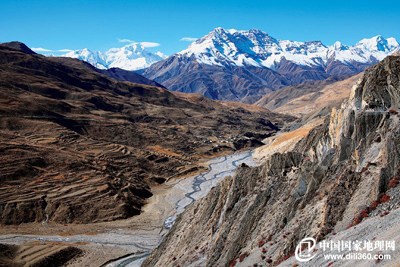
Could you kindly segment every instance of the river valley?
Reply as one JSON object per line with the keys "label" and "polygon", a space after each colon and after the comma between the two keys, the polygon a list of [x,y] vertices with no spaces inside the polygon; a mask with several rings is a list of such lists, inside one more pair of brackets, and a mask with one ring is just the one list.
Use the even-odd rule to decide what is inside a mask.
{"label": "river valley", "polygon": [[[246,151],[211,159],[206,164],[208,171],[183,179],[171,179],[153,190],[154,195],[150,198],[144,207],[141,215],[124,220],[86,225],[63,225],[44,222],[40,224],[23,224],[19,226],[6,226],[0,230],[0,243],[20,245],[25,244],[57,244],[76,246],[86,252],[83,256],[70,263],[69,266],[79,266],[88,262],[111,267],[118,266],[139,266],[149,253],[159,244],[163,237],[173,225],[177,215],[183,212],[186,206],[203,197],[223,178],[233,174],[236,168],[242,164],[250,166],[255,165],[251,151]],[[32,228],[36,229],[32,235]]]}

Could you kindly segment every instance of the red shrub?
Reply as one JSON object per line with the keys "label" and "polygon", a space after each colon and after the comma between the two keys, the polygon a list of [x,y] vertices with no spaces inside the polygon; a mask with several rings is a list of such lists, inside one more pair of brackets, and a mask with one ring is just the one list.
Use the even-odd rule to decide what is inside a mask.
{"label": "red shrub", "polygon": [[276,266],[290,258],[292,256],[289,254],[287,255],[286,255],[278,259],[274,264]]}
{"label": "red shrub", "polygon": [[363,218],[367,218],[369,213],[368,209],[365,209],[360,212],[360,216],[363,220]]}
{"label": "red shrub", "polygon": [[262,239],[263,240],[259,240],[258,245],[258,247],[262,247],[266,242],[266,241]]}
{"label": "red shrub", "polygon": [[236,263],[236,259],[234,259],[230,262],[229,267],[234,267],[235,266],[237,262]]}
{"label": "red shrub", "polygon": [[329,262],[327,266],[328,266],[328,267],[333,265],[333,262]]}
{"label": "red shrub", "polygon": [[356,216],[353,220],[351,226],[350,224],[350,228],[352,226],[354,226],[360,223],[362,220],[360,217],[361,216]]}
{"label": "red shrub", "polygon": [[389,214],[391,212],[388,211],[383,212],[380,216],[381,217],[383,217]]}
{"label": "red shrub", "polygon": [[239,262],[242,262],[248,255],[249,257],[249,253],[247,252],[245,252],[239,256]]}
{"label": "red shrub", "polygon": [[393,179],[390,180],[388,185],[390,189],[391,188],[395,188],[399,183],[399,180],[393,178]]}
{"label": "red shrub", "polygon": [[380,204],[379,201],[373,201],[370,206],[370,210],[372,210],[376,209],[379,204]]}
{"label": "red shrub", "polygon": [[385,203],[389,201],[390,200],[390,196],[386,194],[383,194],[380,199],[380,200],[381,203]]}
{"label": "red shrub", "polygon": [[262,253],[266,254],[265,253],[268,251],[264,248],[262,248]]}
{"label": "red shrub", "polygon": [[389,113],[394,115],[398,114],[398,111],[396,109],[392,108],[391,107],[388,111]]}

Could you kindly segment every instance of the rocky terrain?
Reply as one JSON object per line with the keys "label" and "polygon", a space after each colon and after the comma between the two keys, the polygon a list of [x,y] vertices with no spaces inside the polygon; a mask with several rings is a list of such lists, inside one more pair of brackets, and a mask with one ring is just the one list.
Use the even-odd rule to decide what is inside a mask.
{"label": "rocky terrain", "polygon": [[171,93],[146,80],[150,85],[125,82],[134,78],[114,74],[110,75],[76,59],[38,56],[22,43],[15,42],[0,45],[0,183],[0,224],[15,224],[36,222],[87,223],[118,220],[140,214],[141,208],[152,193],[152,186],[162,183],[172,177],[186,176],[202,169],[202,160],[211,156],[260,145],[262,139],[275,133],[291,117],[278,115],[262,108],[249,108],[245,105],[232,107],[196,96],[186,97]]}
{"label": "rocky terrain", "polygon": [[[299,266],[292,257],[297,244],[305,237],[313,237],[320,241],[338,236],[353,240],[360,238],[399,240],[399,226],[396,219],[400,206],[399,194],[400,166],[400,119],[399,115],[400,95],[400,56],[390,56],[378,64],[366,70],[361,80],[355,84],[348,99],[339,109],[334,108],[326,118],[291,136],[287,134],[287,139],[300,136],[299,141],[280,152],[266,154],[262,164],[257,167],[242,166],[233,177],[226,178],[204,198],[194,203],[181,215],[158,248],[146,260],[142,266],[277,266]],[[341,266],[341,262],[328,262],[320,255],[309,262],[309,266]],[[353,266],[373,266],[378,262],[358,261],[348,261]],[[382,266],[395,266],[396,258],[381,262]]]}

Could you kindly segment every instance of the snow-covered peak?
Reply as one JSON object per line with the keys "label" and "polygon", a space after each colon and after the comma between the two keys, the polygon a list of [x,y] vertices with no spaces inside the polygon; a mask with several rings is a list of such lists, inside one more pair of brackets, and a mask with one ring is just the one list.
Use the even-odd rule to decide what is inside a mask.
{"label": "snow-covered peak", "polygon": [[330,48],[334,50],[339,51],[348,50],[349,48],[348,46],[343,44],[339,41],[336,41]]}
{"label": "snow-covered peak", "polygon": [[62,56],[67,57],[76,58],[89,63],[97,68],[101,69],[105,69],[107,68],[105,63],[104,56],[104,55],[97,51],[92,51],[86,48],[85,48],[81,50],[77,50],[69,52]]}
{"label": "snow-covered peak", "polygon": [[254,29],[247,31],[232,29],[228,30],[218,27],[205,36],[192,43],[187,49],[178,53],[179,55],[189,57],[193,56],[200,62],[213,65],[219,65],[234,64],[239,66],[248,65],[257,65],[258,63],[254,61],[256,57],[264,57],[269,53],[268,49],[278,49],[278,41],[262,31]]}
{"label": "snow-covered peak", "polygon": [[399,44],[395,38],[391,37],[386,39],[389,47],[392,48],[396,48],[398,49],[400,45]]}
{"label": "snow-covered peak", "polygon": [[92,51],[86,48],[70,52],[62,56],[76,58],[87,62],[100,69],[117,68],[128,70],[136,70],[146,68],[152,64],[166,58],[164,54],[159,51],[155,53],[149,51],[140,43],[132,43],[119,48],[112,48],[106,51],[107,52]]}
{"label": "snow-covered peak", "polygon": [[[355,47],[360,47],[361,49],[365,49],[372,52],[372,51],[376,51],[387,52],[392,50],[396,44],[398,45],[397,41],[393,38],[384,39],[386,38],[384,38],[380,35],[367,39],[363,39],[355,45],[357,46]],[[391,43],[390,45],[389,43],[389,39]]]}
{"label": "snow-covered peak", "polygon": [[354,46],[349,46],[345,45],[340,42],[336,42],[330,46],[326,46],[320,41],[303,42],[286,40],[278,40],[270,36],[266,33],[258,29],[242,30],[231,29],[227,30],[223,28],[218,27],[203,37],[194,42],[186,49],[178,53],[179,56],[186,57],[194,57],[198,62],[213,65],[233,65],[242,66],[247,65],[272,68],[283,59],[293,62],[300,65],[312,66],[325,64],[330,60],[335,60],[347,63],[355,61],[363,63],[367,63],[376,60],[381,60],[399,47],[397,41],[393,38],[386,39],[381,36],[376,36],[369,39],[363,39]]}

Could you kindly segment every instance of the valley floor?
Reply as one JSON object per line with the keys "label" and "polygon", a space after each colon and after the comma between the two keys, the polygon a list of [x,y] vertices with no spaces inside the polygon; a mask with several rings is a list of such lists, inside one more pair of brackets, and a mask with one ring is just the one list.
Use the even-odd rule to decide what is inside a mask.
{"label": "valley floor", "polygon": [[0,228],[0,243],[18,246],[18,257],[13,261],[18,262],[34,262],[50,255],[53,251],[67,247],[74,247],[83,251],[83,255],[69,262],[67,266],[98,266],[127,255],[146,255],[159,244],[163,236],[168,230],[170,224],[165,223],[168,217],[170,222],[179,213],[183,211],[185,207],[193,201],[202,197],[225,176],[233,174],[234,170],[241,164],[254,165],[252,158],[252,152],[248,151],[217,158],[207,161],[209,171],[201,174],[183,179],[172,179],[152,189],[153,196],[148,199],[148,203],[144,206],[142,214],[125,220],[90,224],[76,224],[36,223],[22,224],[18,226],[4,226]]}

